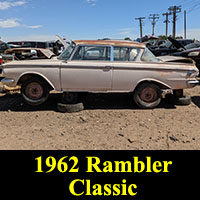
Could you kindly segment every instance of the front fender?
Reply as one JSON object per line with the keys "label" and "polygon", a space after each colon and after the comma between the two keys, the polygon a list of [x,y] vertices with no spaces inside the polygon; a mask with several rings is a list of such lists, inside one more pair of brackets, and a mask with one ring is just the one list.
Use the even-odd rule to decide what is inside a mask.
{"label": "front fender", "polygon": [[50,81],[42,74],[35,72],[33,72],[29,71],[29,72],[22,73],[17,80],[16,79],[17,85],[18,85],[22,77],[28,75],[32,76],[35,75],[39,76],[45,80],[46,80],[49,85],[55,90],[55,88],[54,84]]}

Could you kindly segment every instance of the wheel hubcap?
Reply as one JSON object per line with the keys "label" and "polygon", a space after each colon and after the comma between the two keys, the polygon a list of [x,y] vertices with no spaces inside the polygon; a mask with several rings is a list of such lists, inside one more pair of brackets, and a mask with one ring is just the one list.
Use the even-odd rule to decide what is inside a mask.
{"label": "wheel hubcap", "polygon": [[63,102],[68,104],[75,103],[76,103],[77,97],[78,96],[74,93],[67,92],[63,94],[62,100]]}
{"label": "wheel hubcap", "polygon": [[147,103],[151,103],[155,101],[156,99],[157,101],[158,96],[156,90],[152,88],[146,88],[144,89],[143,89],[140,95],[140,97],[143,101]]}
{"label": "wheel hubcap", "polygon": [[28,84],[25,90],[26,95],[32,99],[38,99],[42,97],[43,93],[43,89],[41,85],[35,82]]}
{"label": "wheel hubcap", "polygon": [[64,99],[65,101],[70,102],[74,100],[74,95],[73,95],[69,93],[65,95]]}

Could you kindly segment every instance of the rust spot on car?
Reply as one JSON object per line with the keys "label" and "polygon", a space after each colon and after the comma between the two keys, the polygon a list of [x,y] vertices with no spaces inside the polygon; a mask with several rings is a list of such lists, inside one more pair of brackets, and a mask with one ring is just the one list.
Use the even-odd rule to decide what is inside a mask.
{"label": "rust spot on car", "polygon": [[171,71],[160,71],[156,72],[161,76],[159,77],[168,77],[168,76],[173,74],[175,72]]}

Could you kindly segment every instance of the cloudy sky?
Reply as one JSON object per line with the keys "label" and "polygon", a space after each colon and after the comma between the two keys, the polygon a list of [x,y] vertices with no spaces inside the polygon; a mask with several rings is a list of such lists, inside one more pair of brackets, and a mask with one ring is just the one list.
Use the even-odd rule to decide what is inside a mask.
{"label": "cloudy sky", "polygon": [[[161,13],[167,12],[168,8],[175,5],[182,5],[182,12],[178,13],[177,30],[178,35],[183,35],[183,11],[187,10],[188,13],[187,18],[188,38],[195,38],[200,40],[200,24],[198,19],[200,18],[200,0],[166,0],[164,1],[158,0],[105,0],[28,0],[0,0],[0,36],[3,41],[22,40],[48,40],[55,39],[56,34],[73,39],[95,39],[108,37],[118,39],[126,37],[130,37],[133,39],[139,38],[139,26],[138,21],[134,18],[141,17],[146,17],[143,24],[143,33],[148,35],[152,33],[152,29],[151,22],[149,18],[149,14],[159,14],[161,18],[157,20],[156,28],[156,35],[165,34],[165,24],[162,22],[165,20]],[[172,33],[172,23],[169,24],[169,33]],[[171,15],[169,19],[173,19]]]}

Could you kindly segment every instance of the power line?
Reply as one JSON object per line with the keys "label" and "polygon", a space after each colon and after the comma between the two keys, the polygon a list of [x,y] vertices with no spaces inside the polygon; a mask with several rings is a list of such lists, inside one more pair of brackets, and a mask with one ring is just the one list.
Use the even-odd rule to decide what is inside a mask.
{"label": "power line", "polygon": [[188,13],[189,13],[199,8],[200,4],[200,2],[194,5],[189,9],[188,8]]}

